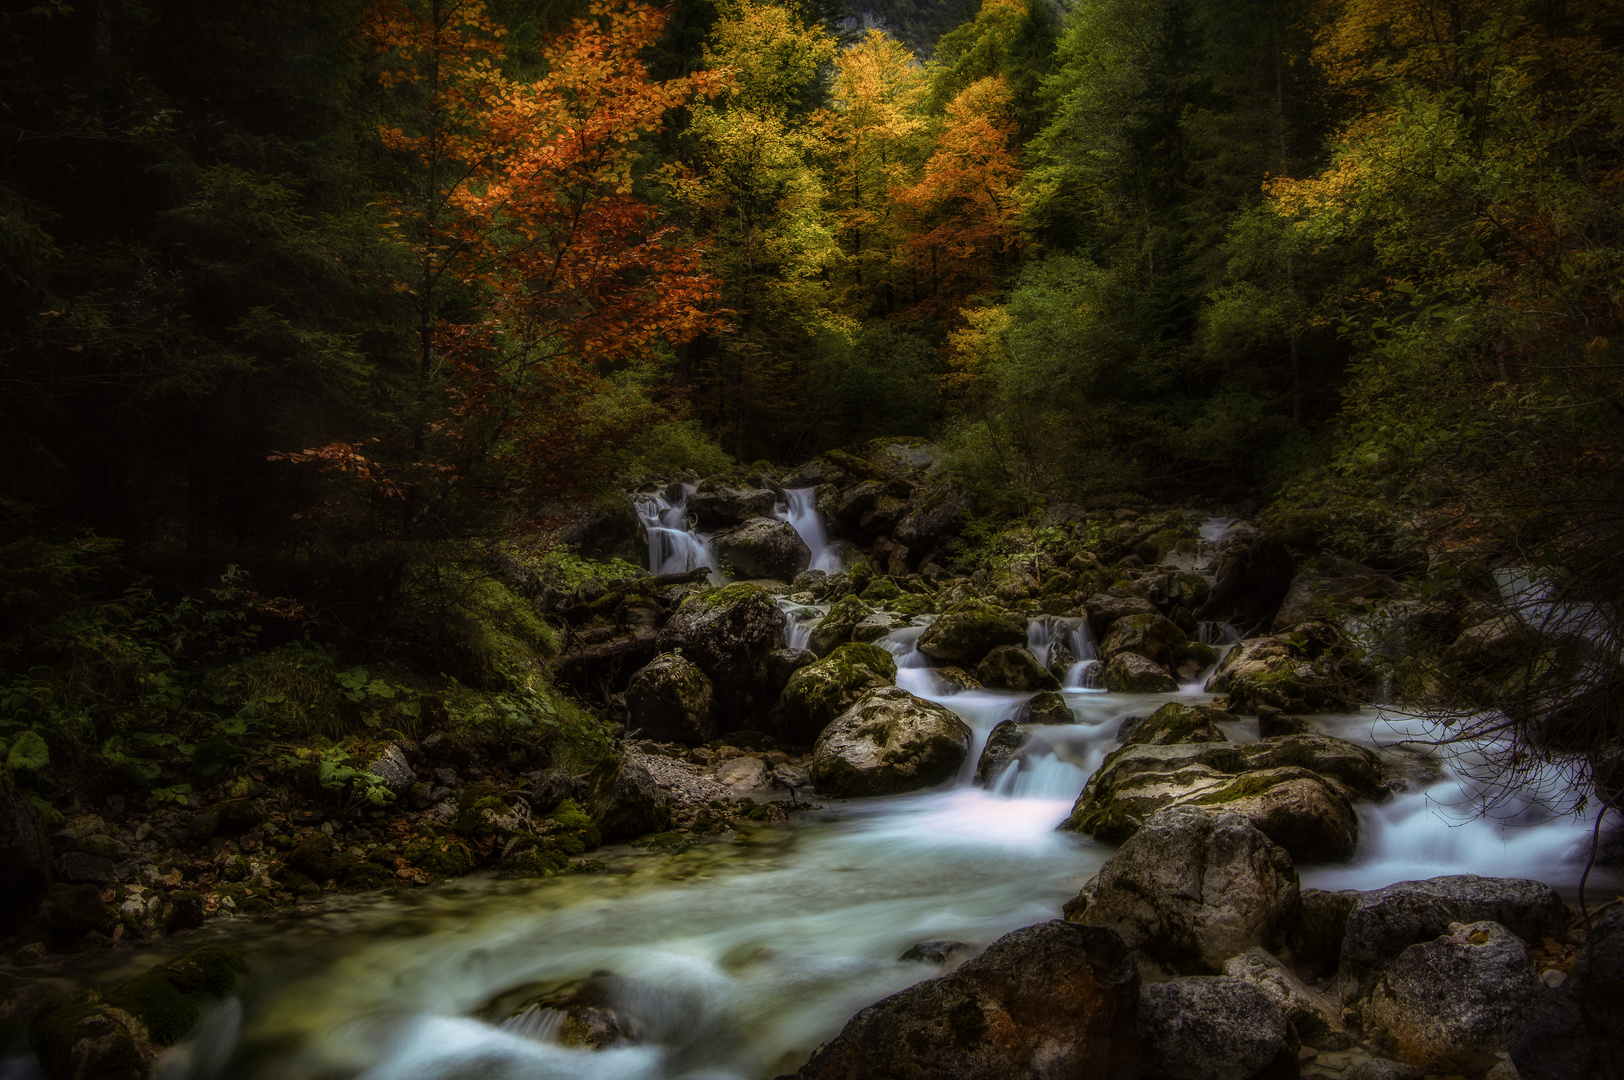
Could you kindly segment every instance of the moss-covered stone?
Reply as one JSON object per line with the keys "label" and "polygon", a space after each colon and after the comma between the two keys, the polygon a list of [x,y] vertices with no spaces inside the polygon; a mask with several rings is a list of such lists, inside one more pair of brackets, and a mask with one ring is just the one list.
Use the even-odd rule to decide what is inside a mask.
{"label": "moss-covered stone", "polygon": [[934,621],[919,638],[918,647],[920,651],[943,663],[971,667],[975,666],[994,649],[1004,645],[1024,645],[1027,636],[1024,624],[983,601],[970,600],[954,605]]}
{"label": "moss-covered stone", "polygon": [[569,846],[578,846],[580,850],[569,852],[576,855],[598,848],[601,843],[600,831],[590,817],[574,800],[565,799],[550,813],[549,818],[556,838]]}
{"label": "moss-covered stone", "polygon": [[1006,645],[993,649],[977,666],[976,677],[986,687],[1025,693],[1041,691],[1059,691],[1060,683],[1053,673],[1044,668],[1024,645]]}
{"label": "moss-covered stone", "polygon": [[1077,722],[1064,696],[1056,691],[1044,691],[1036,694],[1023,705],[1017,714],[1016,719],[1020,724],[1039,724],[1043,725],[1070,724]]}
{"label": "moss-covered stone", "polygon": [[1177,691],[1178,685],[1175,679],[1163,668],[1150,659],[1133,652],[1120,652],[1106,664],[1104,678],[1105,686],[1110,691],[1122,693],[1169,693]]}
{"label": "moss-covered stone", "polygon": [[142,1021],[154,1043],[161,1046],[173,1045],[186,1035],[196,1024],[201,1014],[201,1004],[197,999],[182,992],[161,971],[152,971],[128,980],[108,992],[104,997],[107,1003],[126,1012]]}
{"label": "moss-covered stone", "polygon": [[518,809],[516,801],[501,787],[489,781],[481,781],[464,787],[458,798],[458,809],[454,829],[463,836],[510,836],[524,828],[525,819]]}
{"label": "moss-covered stone", "polygon": [[1215,721],[1230,719],[1228,714],[1208,706],[1169,702],[1158,709],[1124,740],[1124,744],[1166,745],[1190,743],[1214,743],[1226,741],[1224,734],[1216,726]]}
{"label": "moss-covered stone", "polygon": [[896,676],[895,658],[885,650],[871,644],[849,642],[835,649],[827,658],[797,670],[791,677],[771,714],[780,738],[794,745],[807,745],[813,742],[827,725],[868,690],[893,684]]}
{"label": "moss-covered stone", "polygon": [[808,645],[811,651],[822,657],[826,657],[838,647],[851,640],[854,629],[862,620],[873,614],[873,609],[856,595],[850,595],[836,602],[811,634]]}
{"label": "moss-covered stone", "polygon": [[423,837],[408,843],[403,856],[415,867],[437,877],[448,878],[464,876],[473,870],[475,861],[471,851],[459,837],[452,835]]}
{"label": "moss-covered stone", "polygon": [[48,1004],[36,1013],[29,1029],[30,1044],[39,1058],[45,1075],[52,1080],[144,1080],[156,1053],[142,1023],[133,1016],[104,1002],[94,991],[81,991]]}
{"label": "moss-covered stone", "polygon": [[896,600],[904,594],[895,581],[888,577],[881,577],[873,580],[862,592],[861,599],[872,605],[883,605]]}
{"label": "moss-covered stone", "polygon": [[336,862],[337,847],[332,837],[320,832],[315,832],[300,840],[289,852],[284,861],[287,867],[308,877],[319,885],[338,878],[339,872]]}

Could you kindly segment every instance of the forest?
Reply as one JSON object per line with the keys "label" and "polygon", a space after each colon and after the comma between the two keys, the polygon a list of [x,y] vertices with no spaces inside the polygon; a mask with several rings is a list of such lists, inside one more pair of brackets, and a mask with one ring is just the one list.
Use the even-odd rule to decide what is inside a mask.
{"label": "forest", "polygon": [[[899,617],[1078,618],[1105,637],[1097,602],[1180,624],[1155,673],[1173,687],[1217,657],[1206,623],[1266,634],[1294,574],[1375,575],[1417,609],[1407,666],[1360,644],[1361,675],[1305,698],[1253,697],[1261,710],[1368,703],[1379,681],[1461,738],[1512,735],[1481,767],[1498,784],[1544,776],[1551,803],[1584,819],[1595,863],[1608,810],[1624,808],[1624,323],[1624,0],[639,0],[17,0],[0,14],[0,850],[130,815],[164,814],[177,851],[206,818],[157,911],[122,919],[137,939],[229,910],[264,914],[331,889],[434,882],[481,866],[553,876],[611,839],[715,833],[722,819],[627,818],[628,686],[695,603],[744,604],[738,585],[687,600],[701,579],[660,572],[634,509],[698,483],[704,504],[814,486],[825,525],[867,545],[834,588],[771,572],[825,616],[863,600],[838,648],[877,604]],[[121,940],[107,899],[64,871],[58,861],[0,887],[0,935],[43,956]],[[1258,525],[1253,584],[1280,579],[1267,611],[1204,584],[1149,584],[1198,530],[1186,509]],[[792,772],[829,717],[793,737],[765,652],[740,690],[715,672],[717,722],[691,743],[779,724],[763,746]],[[503,848],[496,779],[523,774],[555,816]],[[1510,567],[1596,621],[1555,633],[1503,596]],[[435,739],[455,784],[391,785],[389,755],[423,781]],[[385,818],[410,802],[454,806],[455,822]],[[1298,651],[1352,657],[1349,634],[1327,630]],[[911,548],[899,538],[941,507],[953,520]],[[283,853],[258,895],[253,843]],[[372,831],[346,856],[319,824]],[[1517,631],[1460,644],[1510,611]]]}

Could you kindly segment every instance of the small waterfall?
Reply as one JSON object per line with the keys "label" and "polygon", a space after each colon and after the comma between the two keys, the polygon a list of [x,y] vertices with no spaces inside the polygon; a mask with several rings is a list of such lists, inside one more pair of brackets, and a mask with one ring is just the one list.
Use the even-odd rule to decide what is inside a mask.
{"label": "small waterfall", "polygon": [[[718,564],[708,536],[690,530],[685,499],[695,489],[690,485],[673,485],[662,494],[658,492],[640,497],[635,502],[636,512],[646,531],[649,542],[648,569],[655,574],[682,573],[702,566],[717,571]],[[676,492],[674,503],[666,497]]]}
{"label": "small waterfall", "polygon": [[794,603],[783,597],[779,597],[777,601],[780,608],[785,612],[787,619],[784,630],[785,647],[791,649],[805,649],[809,647],[811,636],[828,612],[830,605],[806,605]]}
{"label": "small waterfall", "polygon": [[1233,530],[1239,522],[1239,519],[1228,517],[1213,517],[1207,519],[1199,528],[1199,534],[1202,540],[1212,543],[1218,543]]}
{"label": "small waterfall", "polygon": [[1102,690],[1104,666],[1098,655],[1098,648],[1086,619],[1078,619],[1070,629],[1068,644],[1074,661],[1068,666],[1062,684],[1064,690]]}
{"label": "small waterfall", "polygon": [[831,543],[815,505],[815,488],[801,488],[785,490],[787,505],[774,510],[774,516],[791,524],[811,551],[809,569],[834,574],[844,569],[836,549]]}

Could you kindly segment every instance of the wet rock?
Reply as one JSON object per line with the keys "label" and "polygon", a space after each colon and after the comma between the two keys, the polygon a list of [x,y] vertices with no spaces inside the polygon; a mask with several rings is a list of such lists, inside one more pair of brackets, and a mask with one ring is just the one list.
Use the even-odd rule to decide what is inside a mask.
{"label": "wet rock", "polygon": [[778,494],[769,488],[758,488],[722,483],[702,482],[698,489],[688,495],[684,506],[696,517],[701,528],[709,531],[741,525],[754,518],[768,518],[777,502]]}
{"label": "wet rock", "polygon": [[852,640],[853,631],[860,622],[872,613],[872,609],[858,597],[854,595],[845,597],[833,604],[825,617],[813,631],[807,646],[820,657],[827,656],[840,645]]}
{"label": "wet rock", "polygon": [[760,758],[746,755],[723,761],[712,767],[711,774],[718,782],[734,791],[743,792],[766,790],[770,785],[766,763]]}
{"label": "wet rock", "polygon": [[680,652],[686,660],[698,665],[713,680],[719,729],[733,730],[756,710],[764,707],[765,658],[782,645],[786,617],[768,592],[755,584],[741,583],[692,597],[684,602],[657,637],[660,652]]}
{"label": "wet rock", "polygon": [[141,1022],[125,1012],[104,1003],[94,991],[80,991],[38,1010],[30,1026],[30,1043],[48,1080],[145,1080],[156,1052]]}
{"label": "wet rock", "polygon": [[1006,645],[1024,645],[1028,636],[1023,624],[989,605],[976,601],[966,601],[955,605],[936,619],[919,638],[918,650],[942,663],[973,668],[994,649]]}
{"label": "wet rock", "polygon": [[1140,596],[1099,593],[1088,597],[1084,605],[1091,630],[1098,641],[1105,638],[1115,623],[1120,619],[1133,616],[1156,616],[1160,614],[1150,601]]}
{"label": "wet rock", "polygon": [[1176,974],[1209,974],[1221,971],[1226,960],[1258,945],[1266,945],[1295,917],[1299,900],[1299,879],[1288,855],[1243,817],[1233,814],[1210,814],[1192,807],[1174,807],[1156,813],[1126,842],[1065,910],[1070,921],[1111,927],[1122,935],[1134,952]]}
{"label": "wet rock", "polygon": [[798,1075],[803,1080],[1053,1080],[1087,1077],[1091,1080],[1126,1080],[1137,1075],[1138,1040],[1134,1024],[1139,984],[1137,969],[1120,939],[1104,929],[1051,922],[1013,931],[952,973],[916,985],[860,1011],[833,1040],[821,1047]]}
{"label": "wet rock", "polygon": [[1266,706],[1258,708],[1258,720],[1259,734],[1261,738],[1270,738],[1311,733],[1314,728],[1305,720]]}
{"label": "wet rock", "polygon": [[1224,975],[1245,980],[1259,987],[1290,1024],[1301,1043],[1318,1049],[1339,1050],[1353,1046],[1355,1041],[1343,1024],[1340,1005],[1300,980],[1269,952],[1261,948],[1254,948],[1227,961],[1223,970]]}
{"label": "wet rock", "polygon": [[51,850],[48,834],[33,803],[4,776],[0,774],[0,865],[7,869],[0,877],[0,935],[7,934],[31,916],[45,895],[49,883]]}
{"label": "wet rock", "polygon": [[896,675],[895,658],[886,650],[870,644],[849,642],[838,647],[826,658],[794,672],[770,714],[781,738],[794,745],[806,745],[815,741],[831,721],[848,709],[868,690],[893,685]]}
{"label": "wet rock", "polygon": [[908,625],[906,620],[885,612],[875,612],[864,617],[852,630],[852,641],[871,643],[902,627]]}
{"label": "wet rock", "polygon": [[1207,692],[1227,694],[1231,711],[1254,714],[1267,707],[1290,713],[1338,711],[1352,707],[1361,676],[1338,662],[1330,646],[1337,640],[1337,632],[1322,623],[1300,624],[1292,633],[1248,640],[1229,650],[1206,685]]}
{"label": "wet rock", "polygon": [[895,686],[871,690],[825,728],[814,749],[811,771],[818,792],[843,797],[882,795],[914,790],[940,783],[955,775],[966,758],[972,733],[959,717],[944,707],[921,699]]}
{"label": "wet rock", "polygon": [[1216,582],[1206,603],[1194,612],[1195,619],[1226,622],[1236,627],[1246,636],[1270,627],[1295,575],[1295,564],[1283,543],[1273,537],[1242,534],[1226,540],[1216,576]]}
{"label": "wet rock", "polygon": [[1059,680],[1038,662],[1025,645],[1007,645],[994,648],[981,661],[976,670],[976,677],[983,685],[991,688],[1026,693],[1042,691],[1059,691]]}
{"label": "wet rock", "polygon": [[1347,921],[1360,895],[1356,890],[1330,891],[1306,888],[1302,892],[1298,919],[1288,932],[1288,944],[1297,967],[1316,978],[1335,971],[1340,961]]}
{"label": "wet rock", "polygon": [[670,829],[672,822],[671,797],[661,786],[641,755],[629,751],[624,754],[610,782],[594,804],[594,814],[603,842],[610,843]]}
{"label": "wet rock", "polygon": [[1208,706],[1169,702],[1161,707],[1126,734],[1122,744],[1161,745],[1228,742],[1223,733],[1216,725],[1216,721],[1229,719],[1228,714]]}
{"label": "wet rock", "polygon": [[1544,988],[1530,960],[1525,943],[1495,921],[1453,924],[1445,935],[1433,941],[1410,946],[1389,965],[1376,984],[1361,1013],[1366,1040],[1399,1058],[1433,1072],[1476,1074],[1495,1066],[1499,1051],[1522,1014]]}
{"label": "wet rock", "polygon": [[1594,919],[1579,958],[1562,984],[1545,990],[1526,1008],[1507,1042],[1510,1058],[1522,1080],[1614,1080],[1624,1073],[1624,909],[1615,908]]}
{"label": "wet rock", "polygon": [[1568,910],[1555,891],[1546,884],[1524,879],[1487,878],[1474,875],[1453,875],[1418,881],[1400,882],[1360,895],[1347,919],[1339,977],[1344,1004],[1366,996],[1387,966],[1411,946],[1432,940],[1447,932],[1451,924],[1492,920],[1527,942],[1536,944],[1546,937],[1565,937]]}
{"label": "wet rock", "polygon": [[1152,813],[1168,806],[1197,805],[1211,812],[1240,812],[1298,859],[1317,861],[1347,857],[1357,845],[1358,823],[1353,800],[1385,794],[1378,757],[1364,748],[1323,735],[1302,735],[1243,744],[1223,742],[1156,745],[1130,743],[1112,752],[1087,784],[1062,828],[1081,831],[1111,843],[1123,841]]}
{"label": "wet rock", "polygon": [[1116,619],[1101,644],[1101,653],[1108,660],[1124,652],[1135,653],[1165,668],[1173,661],[1175,649],[1187,642],[1186,634],[1176,625],[1161,615],[1135,614]]}
{"label": "wet rock", "polygon": [[735,528],[716,534],[713,540],[715,551],[724,564],[732,566],[739,576],[753,579],[766,578],[788,581],[807,568],[811,559],[811,551],[789,522],[758,516]]}
{"label": "wet rock", "polygon": [[1253,983],[1237,978],[1196,976],[1146,985],[1141,990],[1137,1026],[1144,1080],[1285,1080],[1299,1076],[1297,1045],[1284,1018],[1266,994]]}
{"label": "wet rock", "polygon": [[1445,654],[1445,661],[1465,664],[1470,667],[1477,667],[1513,658],[1529,638],[1529,631],[1515,615],[1505,614],[1486,620],[1463,630],[1449,646]]}
{"label": "wet rock", "polygon": [[920,962],[943,965],[955,956],[972,948],[965,943],[951,940],[932,940],[918,943],[904,951],[898,959],[902,962]]}
{"label": "wet rock", "polygon": [[1006,719],[995,726],[989,734],[986,744],[978,761],[974,779],[974,785],[984,787],[993,782],[1016,757],[1031,737],[1023,726],[1014,720]]}
{"label": "wet rock", "polygon": [[704,743],[717,735],[713,720],[714,694],[711,679],[697,666],[679,654],[662,654],[632,676],[624,695],[628,714],[627,728],[640,731],[643,737],[663,742]]}
{"label": "wet rock", "polygon": [[1178,683],[1164,668],[1147,658],[1131,652],[1121,652],[1106,663],[1104,681],[1107,690],[1122,693],[1168,693],[1177,691]]}
{"label": "wet rock", "polygon": [[1279,633],[1323,615],[1340,603],[1359,598],[1381,598],[1393,595],[1401,589],[1392,578],[1380,572],[1345,559],[1321,558],[1312,569],[1301,572],[1292,579],[1272,624],[1274,633]]}
{"label": "wet rock", "polygon": [[1368,1058],[1352,1063],[1342,1074],[1342,1080],[1424,1080],[1424,1072],[1415,1066],[1382,1058]]}
{"label": "wet rock", "polygon": [[1043,691],[1036,694],[1022,705],[1014,718],[1018,723],[1050,725],[1075,723],[1076,719],[1069,707],[1063,695],[1056,691]]}
{"label": "wet rock", "polygon": [[559,767],[540,773],[529,796],[529,801],[536,811],[545,813],[566,799],[579,803],[586,799],[590,790],[587,780]]}

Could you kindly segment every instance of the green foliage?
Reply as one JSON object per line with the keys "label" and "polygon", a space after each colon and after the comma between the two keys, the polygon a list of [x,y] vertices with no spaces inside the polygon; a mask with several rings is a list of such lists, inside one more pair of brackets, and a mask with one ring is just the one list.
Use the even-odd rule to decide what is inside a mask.
{"label": "green foliage", "polygon": [[821,441],[826,445],[853,445],[879,436],[928,435],[941,414],[939,389],[940,363],[934,345],[920,336],[882,324],[868,326],[853,335],[831,331],[820,334],[810,393],[814,405],[826,419],[821,426]]}

